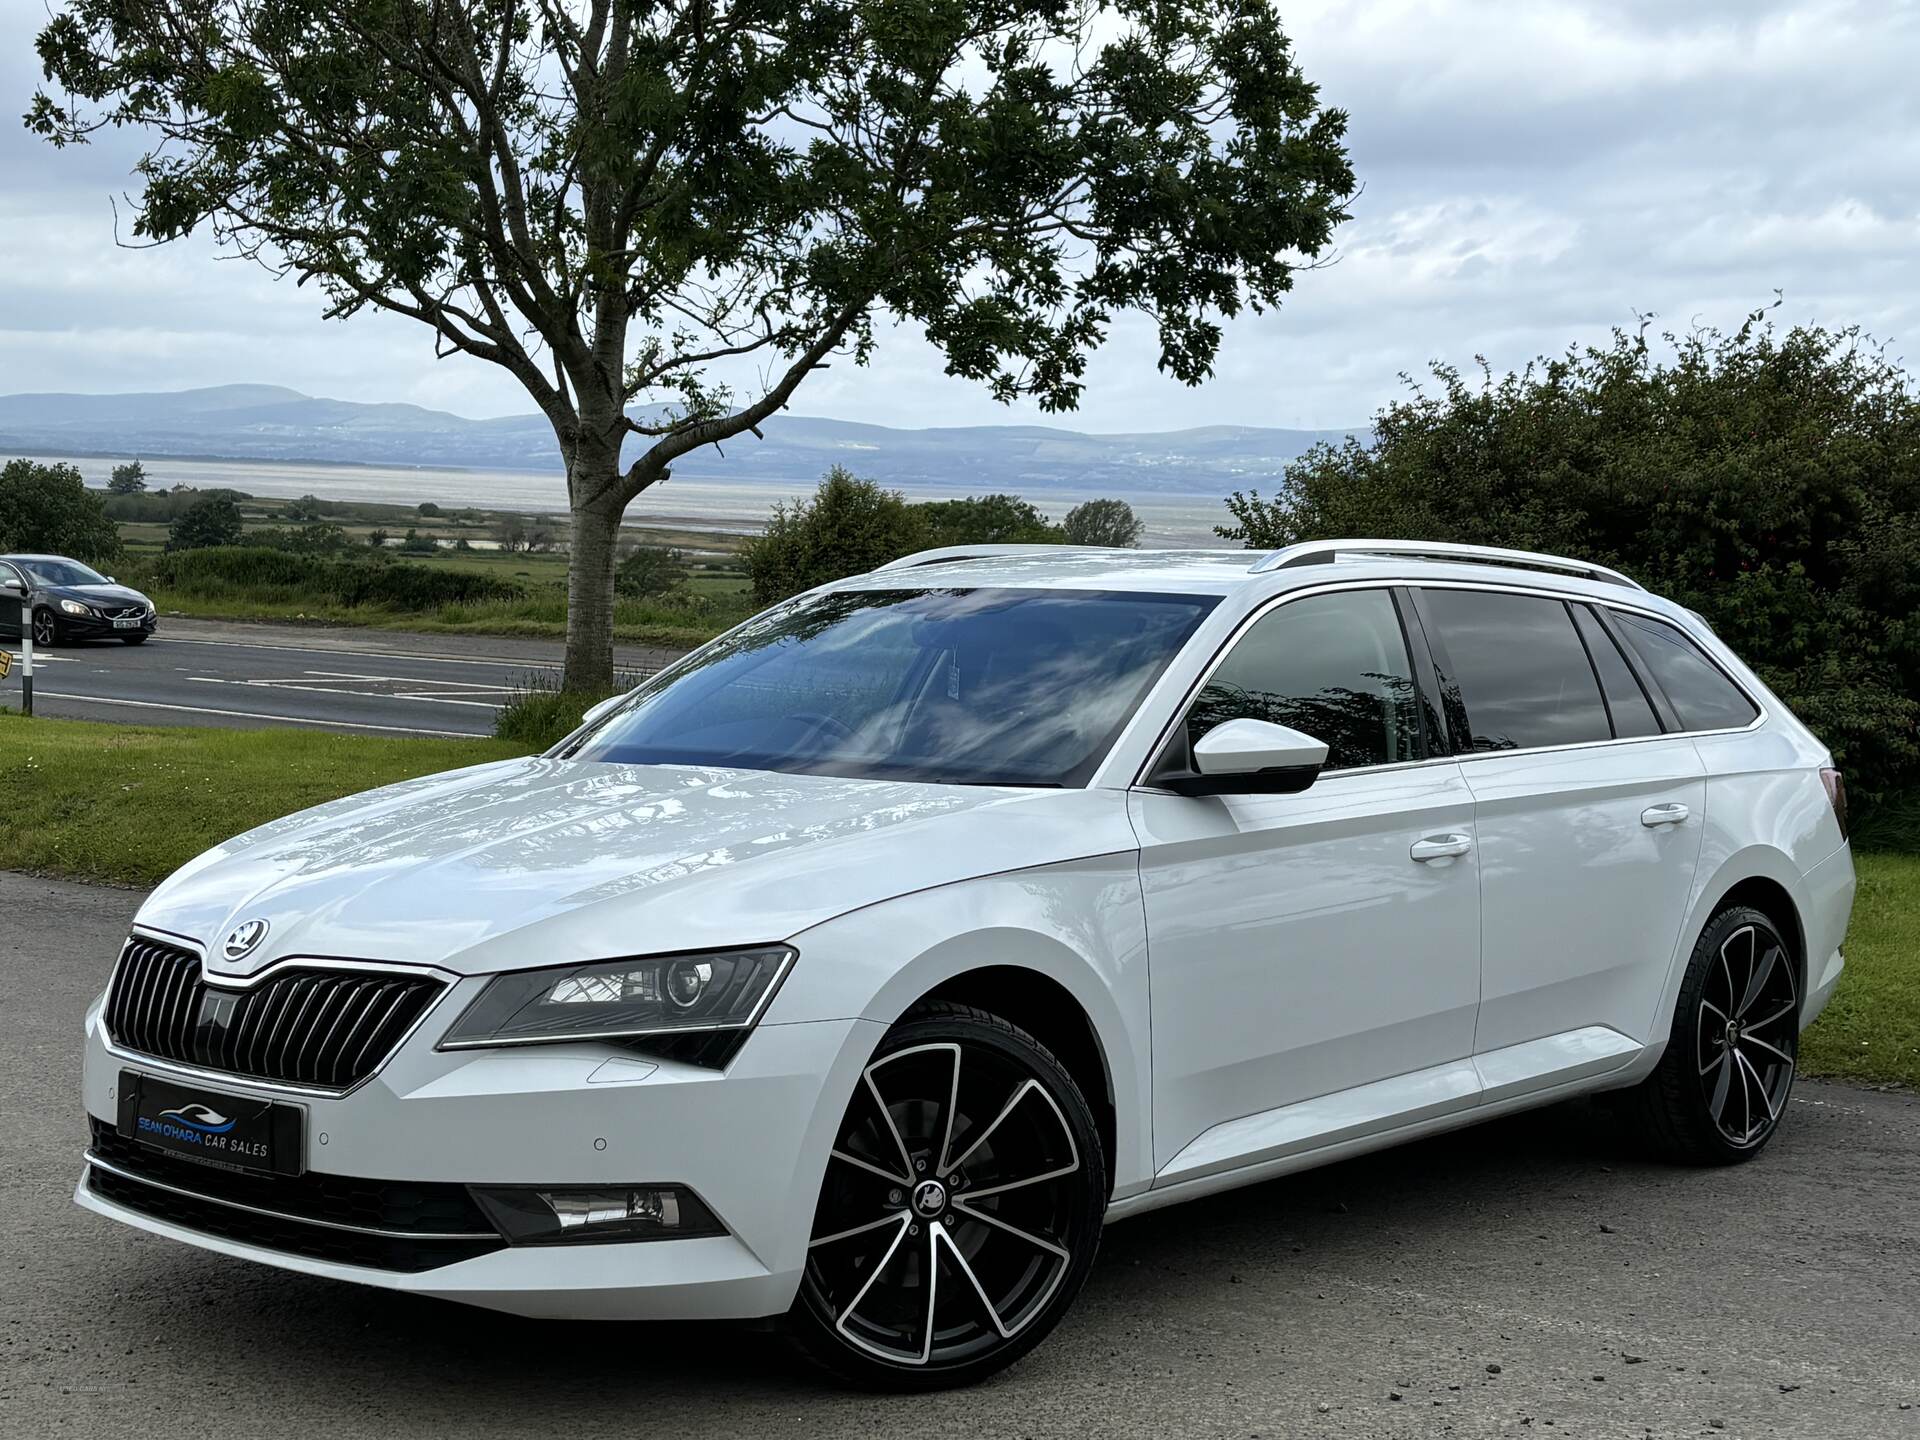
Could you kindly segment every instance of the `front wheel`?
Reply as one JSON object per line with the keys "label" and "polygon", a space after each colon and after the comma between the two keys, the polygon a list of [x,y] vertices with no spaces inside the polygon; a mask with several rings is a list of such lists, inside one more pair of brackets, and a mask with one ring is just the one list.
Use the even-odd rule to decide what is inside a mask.
{"label": "front wheel", "polygon": [[52,611],[42,608],[34,611],[32,623],[33,641],[37,647],[52,648],[58,644],[60,636],[59,623]]}
{"label": "front wheel", "polygon": [[1734,906],[1715,914],[1697,943],[1683,979],[1668,1046],[1657,1069],[1629,1097],[1637,1106],[1646,1136],[1670,1158],[1694,1164],[1725,1164],[1749,1159],[1765,1145],[1783,1120],[1796,1069],[1800,1003],[1796,966],[1790,949],[1770,917],[1750,907]]}
{"label": "front wheel", "polygon": [[1092,1113],[1074,1079],[1048,1050],[1019,1028],[974,1007],[936,1003],[918,1007],[891,1030],[861,1078],[831,1151],[816,1212],[802,1286],[788,1323],[803,1349],[845,1379],[883,1389],[930,1389],[972,1383],[1018,1360],[1056,1325],[1085,1281],[1097,1247],[1107,1195],[1105,1159]]}

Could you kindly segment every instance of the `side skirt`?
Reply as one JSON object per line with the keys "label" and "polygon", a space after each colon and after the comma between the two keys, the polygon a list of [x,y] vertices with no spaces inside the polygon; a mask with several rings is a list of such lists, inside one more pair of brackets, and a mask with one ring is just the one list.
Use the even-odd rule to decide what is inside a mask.
{"label": "side skirt", "polygon": [[1646,1053],[1644,1046],[1606,1026],[1589,1026],[1218,1124],[1197,1137],[1159,1172],[1150,1190],[1113,1202],[1105,1215],[1109,1222],[1187,1200],[1301,1171],[1605,1087],[1597,1083],[1635,1065]]}

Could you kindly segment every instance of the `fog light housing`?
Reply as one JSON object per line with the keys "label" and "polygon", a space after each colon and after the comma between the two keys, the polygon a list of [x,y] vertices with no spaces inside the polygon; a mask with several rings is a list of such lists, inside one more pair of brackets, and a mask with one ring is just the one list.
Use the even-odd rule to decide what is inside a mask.
{"label": "fog light housing", "polygon": [[510,1244],[597,1243],[689,1238],[726,1234],[716,1216],[686,1186],[647,1184],[541,1188],[471,1187],[475,1200]]}

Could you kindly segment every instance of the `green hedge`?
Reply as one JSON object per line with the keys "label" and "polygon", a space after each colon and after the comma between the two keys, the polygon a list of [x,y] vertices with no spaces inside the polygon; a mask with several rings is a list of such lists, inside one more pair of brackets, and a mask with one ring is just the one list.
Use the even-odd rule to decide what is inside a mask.
{"label": "green hedge", "polygon": [[139,575],[125,575],[130,582],[203,599],[244,599],[425,613],[451,605],[471,605],[513,600],[522,594],[520,587],[505,579],[469,572],[389,562],[332,559],[260,547],[222,547],[164,553],[143,563]]}

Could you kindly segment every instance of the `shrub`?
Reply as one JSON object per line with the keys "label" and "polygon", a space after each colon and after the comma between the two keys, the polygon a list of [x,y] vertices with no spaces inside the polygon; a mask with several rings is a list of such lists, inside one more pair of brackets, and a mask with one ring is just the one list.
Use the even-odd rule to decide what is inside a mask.
{"label": "shrub", "polygon": [[1456,370],[1435,366],[1438,393],[1420,389],[1378,413],[1372,438],[1319,447],[1289,467],[1277,497],[1237,493],[1226,503],[1238,523],[1219,532],[1257,549],[1344,535],[1467,541],[1566,553],[1613,564],[1700,614],[1835,751],[1856,794],[1868,799],[1920,782],[1920,410],[1907,375],[1856,331],[1797,327],[1781,336],[1757,314],[1731,335],[1709,329],[1666,338],[1672,358],[1662,360],[1641,334],[1614,333],[1611,343],[1536,362],[1519,373],[1470,385]]}
{"label": "shrub", "polygon": [[689,572],[685,562],[684,552],[676,548],[643,544],[635,547],[621,560],[616,572],[616,592],[622,596],[645,597],[663,595],[675,590],[687,580]]}
{"label": "shrub", "polygon": [[1062,527],[1054,525],[1036,506],[1012,494],[993,494],[956,500],[919,503],[911,507],[925,525],[924,546],[1024,543],[1061,543],[1065,538]]}
{"label": "shrub", "polygon": [[1138,545],[1144,526],[1126,502],[1115,499],[1095,499],[1069,510],[1062,527],[1066,543],[1077,545],[1132,548]]}
{"label": "shrub", "polygon": [[243,599],[346,608],[373,608],[408,613],[431,612],[450,605],[484,604],[515,599],[521,593],[518,586],[498,577],[401,563],[374,564],[364,560],[329,559],[255,546],[169,552],[154,559],[144,579],[153,586],[201,599]]}
{"label": "shrub", "polygon": [[118,532],[100,495],[87,489],[76,467],[17,459],[0,468],[0,551],[47,552],[97,563],[113,560],[120,552]]}
{"label": "shrub", "polygon": [[166,548],[171,551],[239,545],[243,527],[241,510],[235,500],[223,495],[208,495],[200,498],[174,519],[170,526]]}
{"label": "shrub", "polygon": [[616,676],[616,689],[604,693],[560,690],[557,678],[544,671],[529,673],[496,715],[494,737],[521,745],[532,751],[543,751],[558,743],[580,725],[586,710],[608,695],[623,693],[639,682],[633,676]]}
{"label": "shrub", "polygon": [[829,581],[869,570],[925,545],[925,522],[898,492],[886,490],[837,466],[827,474],[810,500],[776,504],[764,534],[748,542],[741,552],[756,603],[767,605]]}

